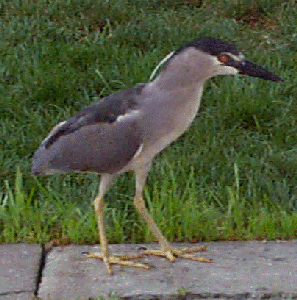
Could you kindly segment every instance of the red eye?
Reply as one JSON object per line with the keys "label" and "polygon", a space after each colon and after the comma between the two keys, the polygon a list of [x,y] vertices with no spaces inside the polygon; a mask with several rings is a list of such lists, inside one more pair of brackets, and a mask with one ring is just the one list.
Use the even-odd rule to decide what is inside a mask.
{"label": "red eye", "polygon": [[219,56],[218,54],[218,59],[220,62],[225,63],[229,61],[229,56],[226,54],[220,54]]}

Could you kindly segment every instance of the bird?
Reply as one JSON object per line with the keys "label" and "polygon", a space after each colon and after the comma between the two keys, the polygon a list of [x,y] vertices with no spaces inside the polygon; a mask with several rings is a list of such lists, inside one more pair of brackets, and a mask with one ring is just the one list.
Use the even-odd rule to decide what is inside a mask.
{"label": "bird", "polygon": [[182,46],[168,55],[161,62],[163,66],[156,76],[160,63],[153,73],[153,80],[119,91],[91,104],[69,119],[58,123],[41,143],[33,156],[31,170],[32,175],[48,175],[57,173],[80,172],[101,173],[98,193],[93,201],[98,225],[101,252],[89,254],[89,257],[101,259],[104,263],[109,274],[112,274],[112,264],[149,269],[149,265],[135,261],[136,256],[115,255],[110,253],[103,221],[104,213],[104,196],[110,185],[118,175],[131,171],[135,173],[135,187],[134,206],[149,227],[152,231],[160,245],[160,250],[145,250],[142,255],[152,255],[163,256],[173,263],[178,257],[210,263],[209,259],[188,254],[197,251],[205,250],[205,247],[184,249],[174,248],[163,235],[146,208],[143,196],[143,190],[153,159],[165,148],[183,134],[187,130],[194,119],[199,109],[205,83],[209,79],[218,75],[246,75],[276,82],[284,81],[280,77],[264,68],[246,59],[236,46],[220,39],[208,37],[200,37]]}

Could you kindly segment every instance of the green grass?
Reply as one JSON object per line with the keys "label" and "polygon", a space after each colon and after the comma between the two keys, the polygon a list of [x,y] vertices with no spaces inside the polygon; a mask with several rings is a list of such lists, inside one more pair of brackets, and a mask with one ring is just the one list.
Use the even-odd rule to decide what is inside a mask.
{"label": "green grass", "polygon": [[[260,79],[227,76],[214,78],[207,83],[200,111],[188,132],[155,159],[145,191],[145,197],[149,210],[164,234],[170,241],[187,241],[239,239],[297,239],[297,126],[297,75],[297,9],[294,1],[249,1],[245,0],[223,1],[189,0],[137,1],[123,0],[111,1],[45,0],[1,1],[0,8],[0,146],[0,243],[21,242],[39,243],[53,241],[58,244],[99,242],[95,217],[91,203],[98,189],[99,177],[95,175],[74,174],[34,178],[29,174],[31,159],[40,142],[57,122],[66,119],[98,97],[102,97],[140,82],[146,82],[154,68],[163,57],[186,42],[201,36],[212,36],[232,42],[251,60],[268,68],[284,78],[284,83],[268,82]],[[134,178],[131,173],[120,177],[106,196],[106,223],[108,238],[111,243],[151,242],[155,239],[133,208]]]}

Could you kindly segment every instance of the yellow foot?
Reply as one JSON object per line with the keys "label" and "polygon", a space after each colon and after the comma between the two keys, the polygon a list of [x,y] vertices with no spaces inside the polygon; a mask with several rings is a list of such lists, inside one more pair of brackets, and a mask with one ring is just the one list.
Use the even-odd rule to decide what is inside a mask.
{"label": "yellow foot", "polygon": [[149,269],[150,267],[151,266],[140,263],[137,263],[129,260],[135,259],[144,257],[143,256],[143,254],[127,255],[113,255],[109,256],[102,253],[91,253],[86,256],[89,258],[93,258],[102,260],[104,262],[109,274],[113,273],[112,272],[111,269],[111,265],[114,264],[125,266],[138,268]]}
{"label": "yellow foot", "polygon": [[187,248],[183,249],[179,250],[180,249],[171,248],[163,250],[146,250],[142,253],[146,255],[150,255],[166,257],[169,261],[174,262],[176,257],[180,258],[189,259],[195,261],[210,263],[213,260],[202,257],[194,256],[187,253],[189,253],[205,251],[208,248],[205,246],[199,246],[201,247]]}

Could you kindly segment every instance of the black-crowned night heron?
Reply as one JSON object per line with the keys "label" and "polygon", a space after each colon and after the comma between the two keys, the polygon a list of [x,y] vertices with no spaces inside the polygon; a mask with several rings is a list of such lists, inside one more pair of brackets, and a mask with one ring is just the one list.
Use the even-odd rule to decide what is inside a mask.
{"label": "black-crowned night heron", "polygon": [[43,140],[33,159],[31,172],[36,175],[49,174],[60,172],[92,172],[101,173],[99,192],[94,202],[100,237],[101,253],[89,255],[103,260],[109,272],[111,272],[110,264],[117,264],[147,268],[148,265],[127,261],[121,256],[109,255],[103,220],[103,197],[111,183],[117,175],[130,171],[134,171],[136,175],[136,189],[134,203],[136,208],[153,232],[161,246],[161,250],[147,250],[143,253],[167,257],[170,261],[174,261],[176,257],[205,261],[209,260],[187,254],[200,249],[177,250],[171,247],[156,225],[146,209],[143,197],[143,189],[152,161],[157,154],[186,131],[195,117],[199,107],[203,91],[203,86],[207,79],[217,75],[234,75],[239,74],[257,77],[273,81],[282,81],[282,79],[267,70],[248,61],[244,57],[233,45],[218,39],[208,38],[201,38],[183,46],[166,57],[165,66],[155,79],[148,83],[138,85],[111,95],[87,107],[68,120],[60,123],[52,129],[48,136]]}

